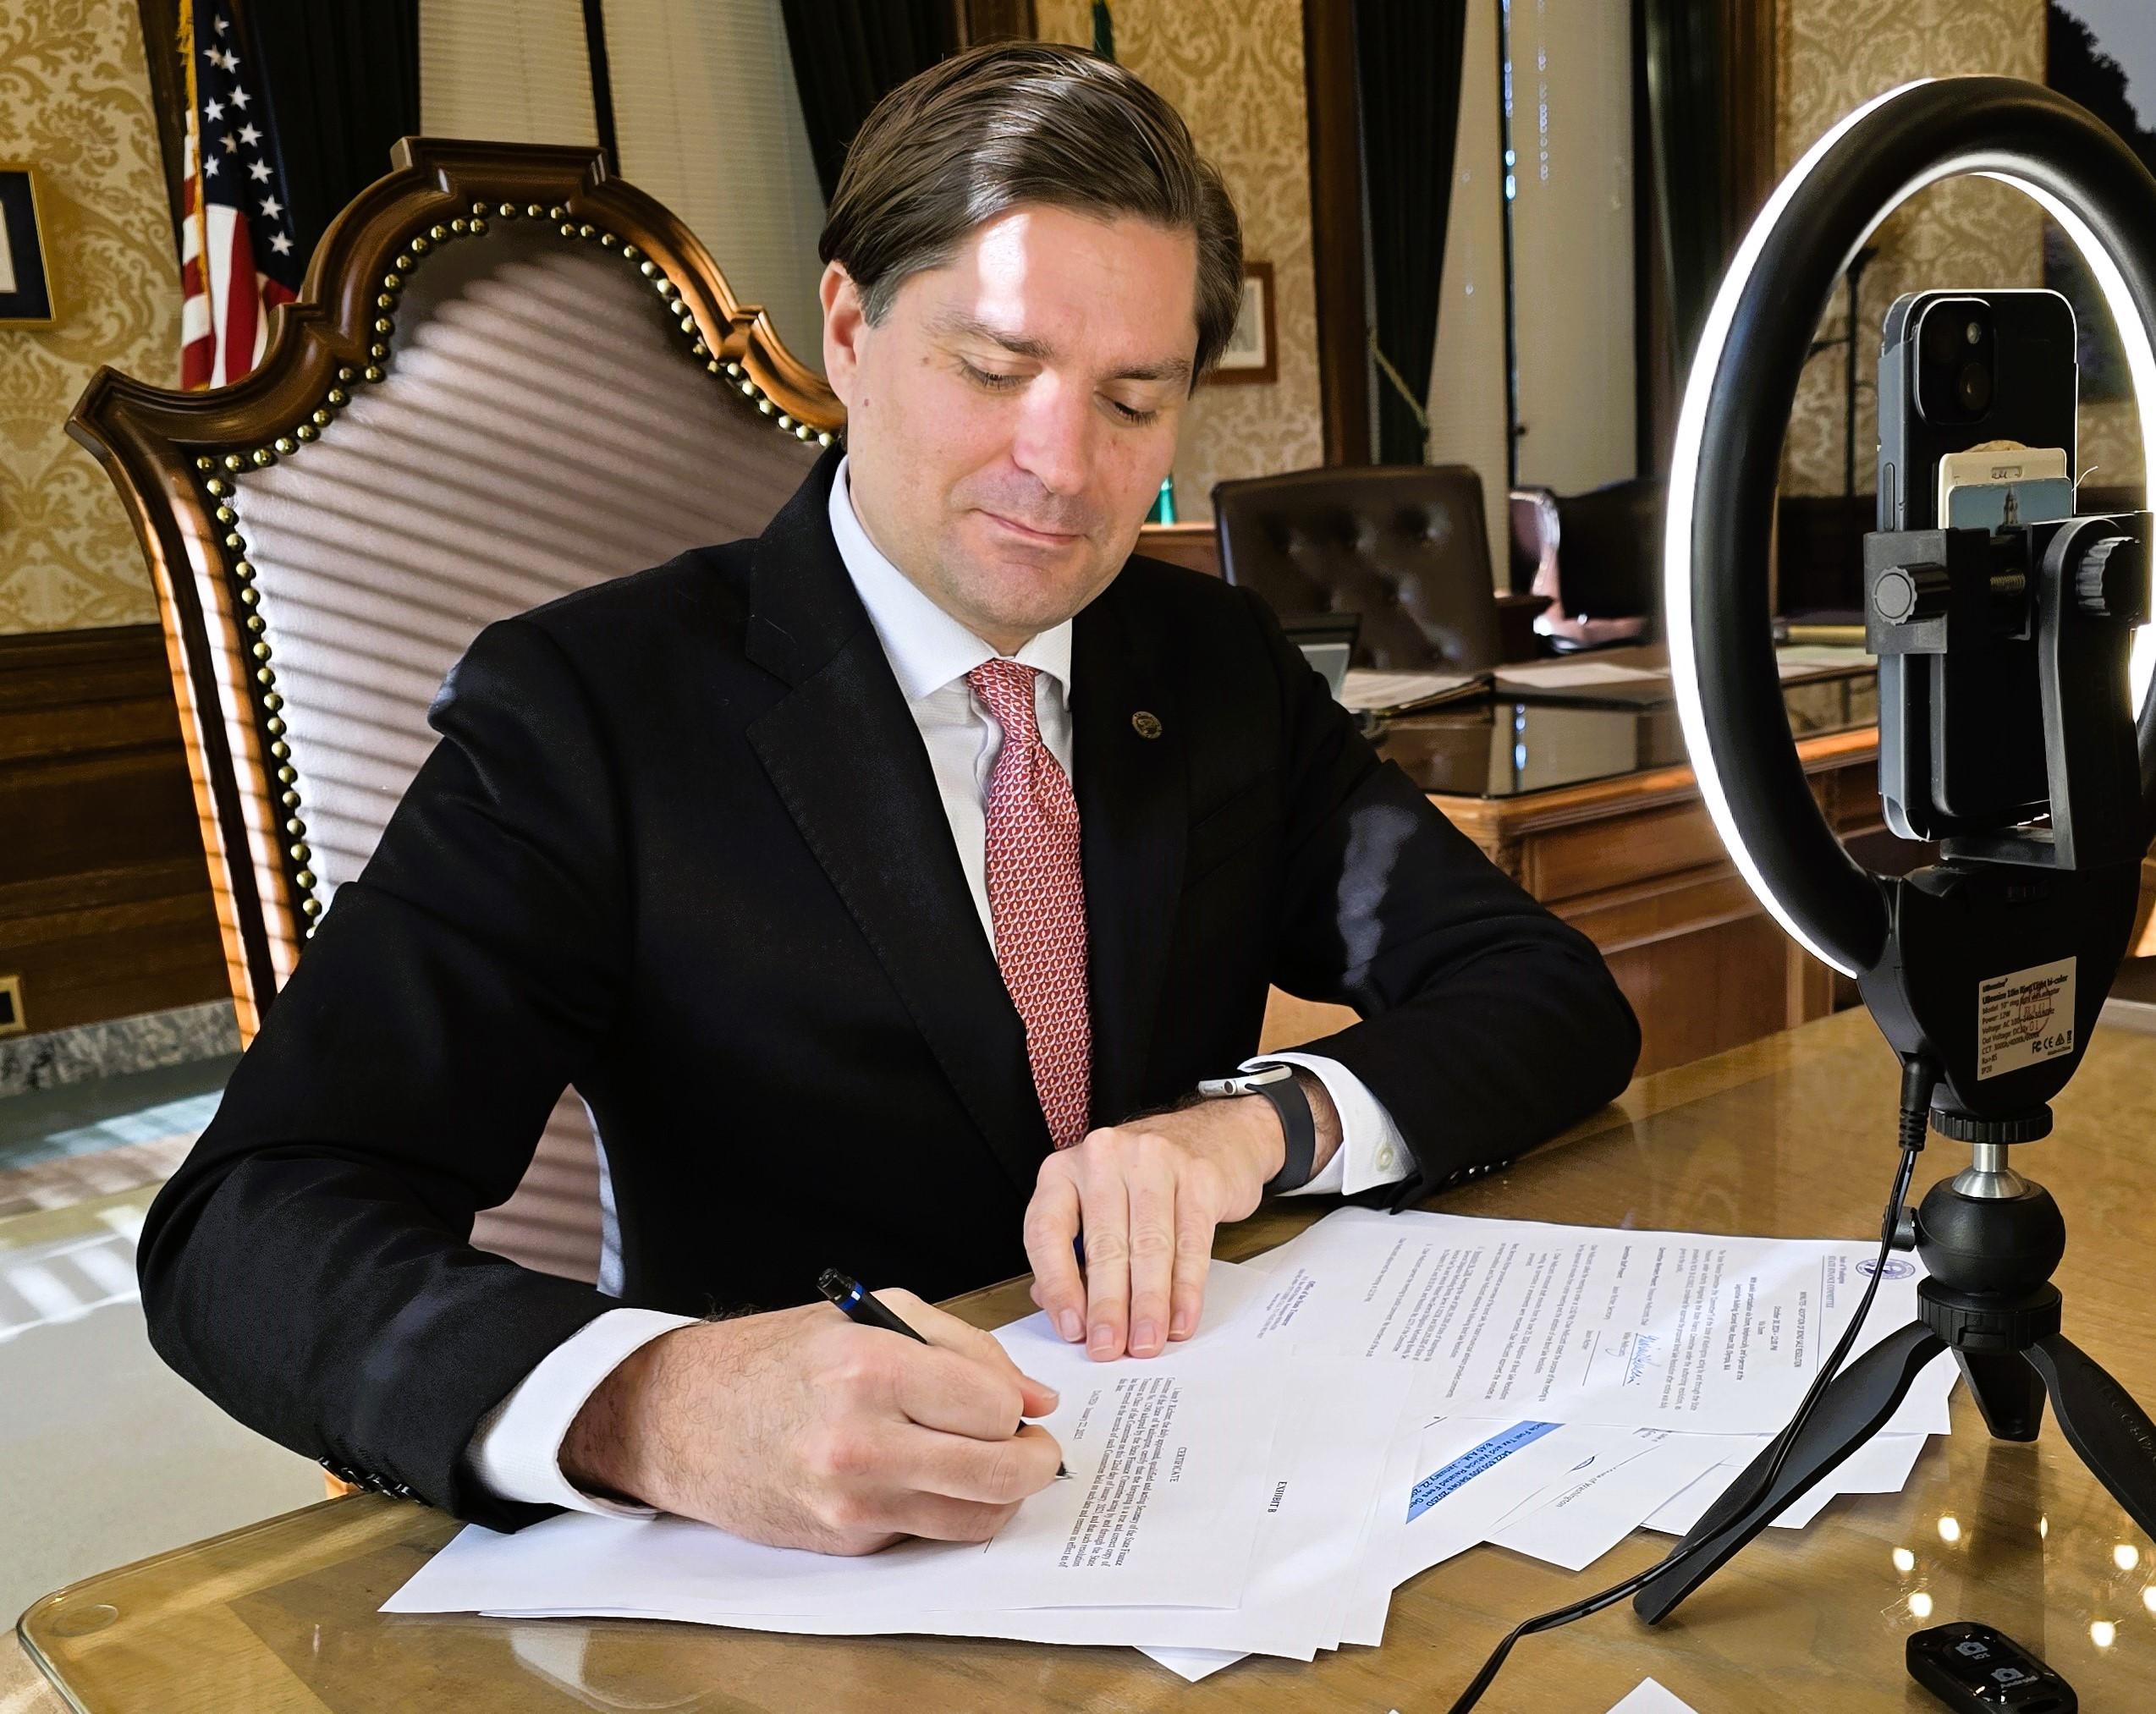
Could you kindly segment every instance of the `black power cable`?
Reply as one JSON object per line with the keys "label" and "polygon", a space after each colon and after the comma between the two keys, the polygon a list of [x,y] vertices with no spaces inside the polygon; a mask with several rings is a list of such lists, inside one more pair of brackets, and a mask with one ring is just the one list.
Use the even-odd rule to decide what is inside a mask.
{"label": "black power cable", "polygon": [[[1918,1151],[1923,1148],[1932,1090],[1938,1079],[1933,1067],[1918,1058],[1904,1063],[1898,1141],[1902,1151],[1883,1219],[1878,1254],[1850,1324],[1808,1389],[1790,1423],[1774,1440],[1772,1461],[1737,1509],[1746,1511],[1773,1489],[1797,1439],[1827,1387],[1839,1372],[1866,1320],[1898,1232]],[[1496,1645],[1473,1680],[1452,1705],[1449,1714],[1467,1714],[1488,1689],[1516,1642],[1524,1636],[1559,1628],[1625,1599],[1660,1574],[1684,1560],[1692,1550],[1682,1541],[1660,1561],[1596,1595],[1521,1622]]]}

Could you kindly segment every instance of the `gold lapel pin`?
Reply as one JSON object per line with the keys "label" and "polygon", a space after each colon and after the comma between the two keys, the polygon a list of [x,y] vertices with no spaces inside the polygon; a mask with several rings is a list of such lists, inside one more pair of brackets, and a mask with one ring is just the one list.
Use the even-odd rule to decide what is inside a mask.
{"label": "gold lapel pin", "polygon": [[1139,710],[1131,716],[1131,726],[1141,738],[1150,740],[1158,739],[1163,733],[1162,723],[1155,715],[1149,711]]}

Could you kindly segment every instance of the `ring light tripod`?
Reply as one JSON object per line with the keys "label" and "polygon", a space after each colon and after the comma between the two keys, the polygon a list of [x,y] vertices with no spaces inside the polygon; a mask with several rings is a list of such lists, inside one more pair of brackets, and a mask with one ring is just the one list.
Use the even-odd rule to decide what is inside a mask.
{"label": "ring light tripod", "polygon": [[2049,1133],[2049,1100],[2071,1077],[2130,935],[2142,857],[2156,823],[2156,701],[2149,699],[2148,565],[2149,513],[2009,527],[1874,533],[1866,538],[1867,639],[1882,660],[1882,754],[1897,678],[1948,653],[1982,671],[2010,644],[2032,652],[2042,700],[2049,827],[2003,826],[1945,838],[1936,865],[1898,879],[1869,874],[1845,851],[1817,806],[1794,755],[1772,651],[1765,568],[1783,431],[1814,324],[1849,259],[1889,212],[1924,184],[1972,172],[2009,183],[2037,201],[2075,241],[2104,294],[2129,359],[2147,450],[2156,454],[2156,181],[2106,127],[2061,95],[2016,79],[1975,76],[1907,84],[1857,109],[1820,140],[1778,189],[1737,253],[1707,320],[1678,421],[1664,551],[1668,628],[1680,715],[1704,799],[1735,863],[1769,912],[1810,952],[1851,977],[1904,1067],[1904,1164],[1930,1127],[1973,1148],[1970,1168],[1934,1187],[1895,1238],[1925,1261],[1918,1320],[1873,1347],[1831,1382],[1796,1437],[1760,1455],[1634,1596],[1636,1612],[1655,1622],[1884,1423],[1923,1366],[1950,1349],[1994,1435],[2033,1440],[2048,1393],[2068,1442],[2138,1524],[2156,1534],[2156,1423],[2060,1330],[2061,1297],[2049,1278],[2065,1250],[2065,1223],[2049,1193],[2006,1165],[2010,1149]]}

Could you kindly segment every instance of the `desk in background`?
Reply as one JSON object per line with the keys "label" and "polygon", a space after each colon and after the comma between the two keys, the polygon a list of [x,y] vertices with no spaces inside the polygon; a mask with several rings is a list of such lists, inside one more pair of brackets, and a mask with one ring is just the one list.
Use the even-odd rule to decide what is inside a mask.
{"label": "desk in background", "polygon": [[[1388,723],[1377,746],[1427,791],[1435,805],[1530,894],[1593,939],[1642,1019],[1643,1074],[1680,1064],[1827,1014],[1835,1005],[1835,974],[1796,946],[1766,914],[1727,857],[1687,762],[1675,703],[1499,699]],[[1801,761],[1828,819],[1844,840],[1886,839],[1877,786],[1876,677],[1870,670],[1790,683],[1783,689]],[[1325,1035],[1353,1019],[1345,1008],[1312,1004],[1274,991],[1262,1041],[1271,1049]],[[1614,663],[1664,658],[1655,651],[1625,649],[1595,656]]]}
{"label": "desk in background", "polygon": [[[1651,1563],[1668,1538],[1635,1536],[1580,1576],[1484,1546],[1419,1575],[1396,1596],[1383,1647],[1326,1655],[1310,1665],[1254,1660],[1191,1687],[1130,1651],[927,1638],[813,1639],[648,1622],[383,1617],[375,1610],[458,1526],[413,1503],[362,1495],[329,1502],[80,1583],[32,1607],[20,1626],[24,1645],[81,1708],[100,1711],[577,1710],[1158,1709],[1176,1714],[1279,1709],[1343,1714],[1444,1707],[1504,1629]],[[1902,1495],[1836,1500],[1806,1532],[1769,1531],[1708,1582],[1663,1629],[1650,1632],[1623,1606],[1519,1645],[1488,1707],[1598,1714],[1650,1673],[1705,1714],[1913,1710],[1901,1655],[1908,1631],[1960,1617],[1996,1624],[2060,1668],[2091,1711],[2146,1708],[2156,1663],[2156,1551],[2075,1458],[2050,1419],[2033,1445],[1991,1442],[1963,1388],[1954,1398],[1955,1435],[1930,1447]],[[1610,1225],[1801,1236],[1873,1233],[1895,1161],[1895,1065],[1866,1013],[1849,1012],[1635,1084],[1618,1104],[1517,1166],[1444,1198],[1447,1211]],[[2142,1299],[2156,1215],[2146,1194],[2146,1139],[2156,1128],[2156,1038],[2099,1027],[2033,1168],[2061,1200],[2072,1237],[2060,1270],[2069,1332],[2143,1400],[2156,1398],[2156,1327],[2126,1311]],[[1242,1258],[1281,1241],[1322,1211],[1287,1200],[1222,1235],[1221,1254]],[[958,1312],[986,1327],[1031,1311],[1022,1280],[958,1299]],[[1961,1151],[1938,1143],[1922,1158],[1918,1193],[1966,1162]]]}

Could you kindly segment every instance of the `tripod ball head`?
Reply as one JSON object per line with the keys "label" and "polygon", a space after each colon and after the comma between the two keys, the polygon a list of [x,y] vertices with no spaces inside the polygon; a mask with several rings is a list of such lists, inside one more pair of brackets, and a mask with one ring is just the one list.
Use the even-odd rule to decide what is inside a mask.
{"label": "tripod ball head", "polygon": [[2042,1185],[2023,1180],[2018,1194],[2005,1197],[1970,1195],[1949,1178],[1933,1185],[1917,1212],[1917,1249],[1933,1282],[1951,1291],[2010,1297],[2036,1292],[2045,1287],[2063,1255],[2065,1242],[2065,1222],[2054,1199]]}

